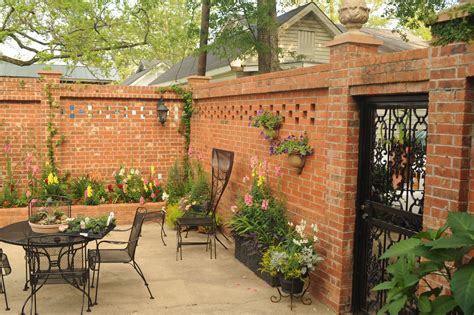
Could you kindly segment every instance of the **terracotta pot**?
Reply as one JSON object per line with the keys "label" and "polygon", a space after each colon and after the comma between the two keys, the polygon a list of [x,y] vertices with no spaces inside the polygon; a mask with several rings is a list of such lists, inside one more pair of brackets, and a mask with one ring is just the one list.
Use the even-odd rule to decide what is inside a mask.
{"label": "terracotta pot", "polygon": [[45,225],[37,224],[30,222],[29,223],[29,224],[33,232],[43,234],[59,233],[59,227],[63,225],[64,224],[59,224]]}
{"label": "terracotta pot", "polygon": [[288,161],[290,165],[298,170],[298,174],[301,174],[303,168],[304,168],[306,156],[303,156],[297,153],[292,153],[288,155]]}
{"label": "terracotta pot", "polygon": [[281,273],[279,276],[279,281],[283,292],[290,294],[298,294],[302,293],[304,285],[304,281],[298,278],[292,279],[285,279],[283,275]]}

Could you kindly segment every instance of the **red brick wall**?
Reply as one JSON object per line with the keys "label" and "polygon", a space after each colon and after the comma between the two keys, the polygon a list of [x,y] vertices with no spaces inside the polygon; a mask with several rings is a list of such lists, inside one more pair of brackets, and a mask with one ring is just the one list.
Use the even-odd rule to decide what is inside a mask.
{"label": "red brick wall", "polygon": [[[154,87],[137,87],[59,84],[59,76],[54,74],[45,74],[45,80],[6,78],[0,79],[0,137],[3,141],[10,141],[12,145],[12,156],[15,172],[18,179],[26,179],[23,161],[27,153],[34,153],[45,161],[47,157],[46,139],[49,108],[45,91],[46,81],[54,83],[51,92],[58,107],[55,111],[54,123],[60,129],[59,134],[64,136],[65,142],[56,148],[56,161],[61,172],[69,171],[74,176],[91,173],[106,181],[112,180],[112,172],[122,164],[128,167],[135,167],[148,174],[150,165],[156,166],[156,171],[166,177],[167,171],[172,162],[183,153],[183,139],[178,131],[181,112],[181,101],[174,93],[166,92],[164,96],[166,104],[170,110],[167,122],[164,128],[157,120],[156,105],[160,95]],[[0,164],[4,172],[5,160],[2,149],[0,156]]]}
{"label": "red brick wall", "polygon": [[[352,292],[352,271],[357,188],[359,115],[353,96],[416,93],[429,93],[429,151],[426,194],[425,227],[437,226],[445,219],[447,211],[466,211],[469,174],[469,154],[472,131],[472,100],[466,92],[467,77],[474,75],[473,58],[473,45],[452,45],[447,48],[437,48],[379,55],[373,49],[344,44],[332,48],[330,64],[257,76],[222,82],[196,85],[194,89],[195,111],[192,122],[192,146],[195,152],[203,156],[205,161],[210,161],[212,147],[233,150],[236,154],[233,175],[219,208],[224,217],[231,217],[230,208],[235,203],[236,195],[248,188],[242,182],[242,177],[248,174],[250,157],[254,155],[269,161],[271,166],[280,165],[283,171],[282,190],[288,201],[291,216],[296,222],[303,218],[310,223],[318,223],[320,227],[318,250],[326,260],[315,273],[312,290],[316,297],[338,312],[349,312]],[[259,130],[248,125],[259,109],[272,111],[284,117],[285,121],[280,133],[282,137],[292,133],[307,132],[316,153],[308,158],[303,172],[300,176],[288,166],[284,156],[279,157],[269,156],[269,142],[261,138]],[[276,190],[279,182],[272,176],[271,180]]]}

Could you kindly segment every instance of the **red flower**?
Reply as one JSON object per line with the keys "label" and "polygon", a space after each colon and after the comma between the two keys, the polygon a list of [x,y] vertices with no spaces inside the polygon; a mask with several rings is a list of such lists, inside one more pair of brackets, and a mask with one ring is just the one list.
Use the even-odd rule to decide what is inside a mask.
{"label": "red flower", "polygon": [[44,182],[47,184],[48,184],[48,178],[45,178]]}
{"label": "red flower", "polygon": [[110,184],[106,187],[108,187],[108,191],[111,192],[113,192],[114,191],[113,186],[114,185]]}
{"label": "red flower", "polygon": [[117,184],[117,187],[121,190],[123,190],[123,184]]}

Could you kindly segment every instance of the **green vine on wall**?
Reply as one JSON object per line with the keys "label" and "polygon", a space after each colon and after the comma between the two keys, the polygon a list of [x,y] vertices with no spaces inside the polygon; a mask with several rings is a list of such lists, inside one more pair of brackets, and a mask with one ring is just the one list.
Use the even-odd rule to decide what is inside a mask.
{"label": "green vine on wall", "polygon": [[181,118],[181,129],[180,133],[182,134],[185,139],[185,152],[188,152],[190,146],[191,138],[191,120],[193,112],[192,101],[192,91],[188,89],[184,88],[180,86],[175,85],[168,88],[160,88],[158,93],[163,93],[167,91],[171,91],[175,93],[182,99],[183,103],[183,110]]}
{"label": "green vine on wall", "polygon": [[47,98],[47,102],[49,109],[49,118],[47,126],[47,141],[48,159],[51,169],[54,173],[57,173],[57,168],[55,158],[55,148],[61,145],[64,141],[64,135],[62,135],[56,140],[59,130],[54,124],[55,110],[59,108],[59,105],[55,102],[51,91],[54,86],[50,83],[45,84],[45,93]]}
{"label": "green vine on wall", "polygon": [[[474,4],[466,4],[461,6],[453,12],[449,13],[453,19],[444,22],[433,24],[431,30],[434,38],[433,45],[440,46],[444,46],[454,42],[471,42],[474,38]],[[467,13],[467,16],[461,17],[456,17],[463,13]]]}

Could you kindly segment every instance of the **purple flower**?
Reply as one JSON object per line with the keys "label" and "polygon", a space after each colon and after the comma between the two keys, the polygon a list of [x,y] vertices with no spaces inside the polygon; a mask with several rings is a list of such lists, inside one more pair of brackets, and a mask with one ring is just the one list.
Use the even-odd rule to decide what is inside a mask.
{"label": "purple flower", "polygon": [[271,146],[270,149],[270,155],[275,155],[276,152],[275,147]]}
{"label": "purple flower", "polygon": [[257,113],[257,115],[259,115],[263,114],[263,110],[259,110]]}
{"label": "purple flower", "polygon": [[265,140],[268,140],[270,137],[267,135],[264,136]]}

